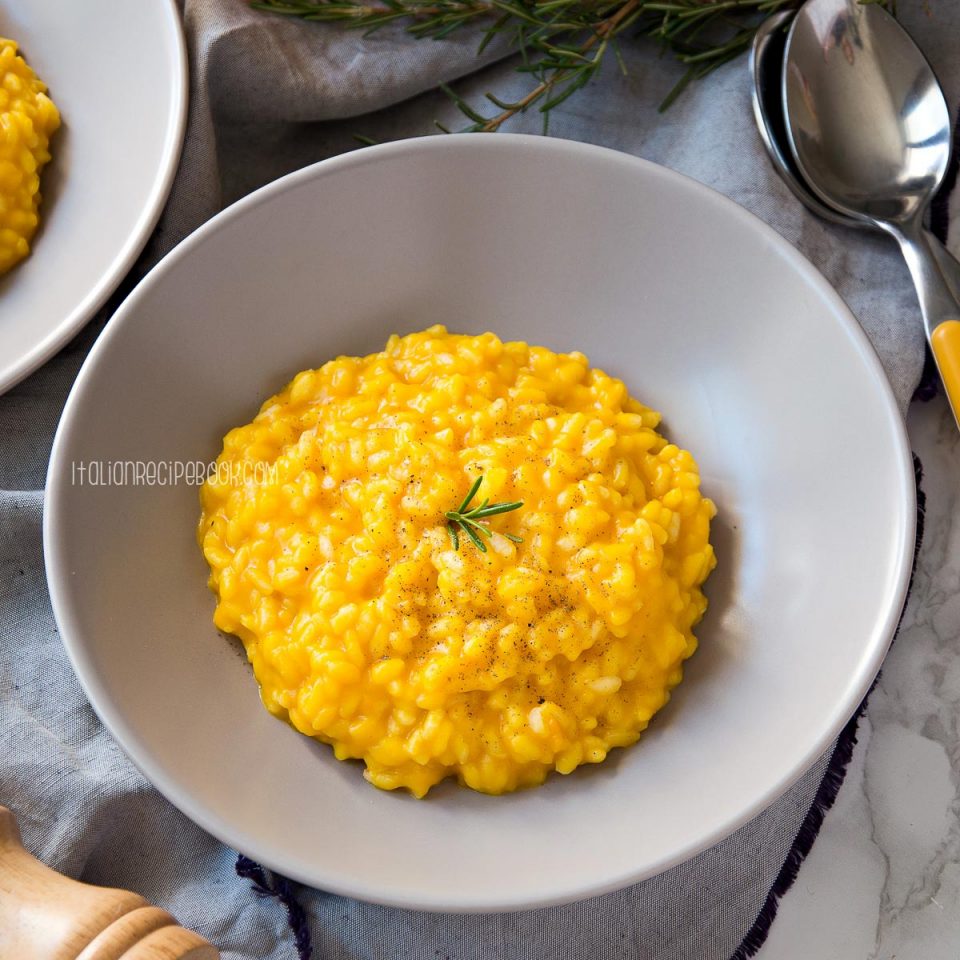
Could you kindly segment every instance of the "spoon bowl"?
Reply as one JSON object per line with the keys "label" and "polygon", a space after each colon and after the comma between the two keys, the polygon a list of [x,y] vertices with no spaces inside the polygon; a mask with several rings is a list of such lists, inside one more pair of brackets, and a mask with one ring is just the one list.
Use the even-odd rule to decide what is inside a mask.
{"label": "spoon bowl", "polygon": [[783,75],[783,92],[787,134],[801,173],[823,201],[851,217],[876,222],[909,223],[922,214],[946,174],[950,153],[950,119],[945,97],[930,66],[907,33],[881,6],[848,0],[809,0],[796,15],[786,45]]}
{"label": "spoon bowl", "polygon": [[805,182],[790,152],[782,102],[782,87],[781,80],[787,33],[793,18],[793,11],[782,11],[769,16],[758,28],[750,48],[748,66],[752,79],[752,101],[755,120],[765,148],[776,171],[795,197],[816,215],[831,222],[848,227],[868,227],[872,225],[836,210],[824,203]]}
{"label": "spoon bowl", "polygon": [[[782,76],[787,34],[793,18],[793,11],[784,11],[772,15],[761,24],[756,33],[749,54],[749,69],[752,80],[752,104],[757,128],[774,169],[796,198],[818,217],[842,226],[859,229],[878,229],[875,223],[839,212],[822,201],[804,179],[790,150],[783,108],[782,89]],[[960,263],[934,235],[923,228],[926,240],[954,296],[960,299]]]}

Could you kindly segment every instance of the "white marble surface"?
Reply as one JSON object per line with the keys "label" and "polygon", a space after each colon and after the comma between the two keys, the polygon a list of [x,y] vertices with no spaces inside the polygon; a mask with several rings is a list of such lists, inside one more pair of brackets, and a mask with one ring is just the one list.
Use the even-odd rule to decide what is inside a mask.
{"label": "white marble surface", "polygon": [[941,396],[927,404],[914,403],[907,421],[912,445],[923,464],[927,507],[924,538],[912,592],[898,639],[888,655],[860,726],[857,747],[839,796],[794,884],[781,903],[779,913],[757,960],[955,960],[960,954],[960,435]]}

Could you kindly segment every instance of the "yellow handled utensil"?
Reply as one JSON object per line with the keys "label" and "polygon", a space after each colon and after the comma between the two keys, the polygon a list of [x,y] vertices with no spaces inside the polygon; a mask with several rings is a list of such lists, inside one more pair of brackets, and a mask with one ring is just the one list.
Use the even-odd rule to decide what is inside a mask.
{"label": "yellow handled utensil", "polygon": [[930,334],[930,341],[936,363],[944,385],[946,393],[955,417],[960,427],[960,320],[947,320],[939,324]]}
{"label": "yellow handled utensil", "polygon": [[149,904],[144,898],[130,891],[93,886],[75,881],[51,870],[24,849],[12,812],[0,805],[0,957],[15,960],[191,960],[219,960],[219,951],[197,934],[178,925],[170,914]]}

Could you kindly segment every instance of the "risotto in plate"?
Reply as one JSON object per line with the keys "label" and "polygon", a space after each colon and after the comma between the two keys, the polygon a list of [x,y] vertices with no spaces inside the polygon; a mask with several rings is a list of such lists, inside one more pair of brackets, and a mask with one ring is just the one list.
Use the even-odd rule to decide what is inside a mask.
{"label": "risotto in plate", "polygon": [[40,176],[42,169],[50,159],[49,138],[60,126],[59,112],[46,93],[47,88],[18,53],[17,43],[0,36],[0,276],[29,254],[29,244],[39,224]]}
{"label": "risotto in plate", "polygon": [[567,774],[582,764],[602,762],[610,749],[632,744],[667,700],[697,642],[692,630],[707,608],[701,585],[716,563],[708,534],[715,507],[701,495],[694,457],[657,433],[660,416],[631,397],[621,381],[590,367],[586,357],[484,335],[463,337],[437,327],[390,340],[383,352],[364,357],[342,357],[299,374],[248,423],[227,433],[216,469],[202,487],[199,537],[217,599],[215,625],[243,641],[267,709],[305,734],[331,744],[338,759],[362,759],[369,782],[384,789],[406,788],[419,797],[448,776],[478,791],[497,794],[542,783],[551,770]]}

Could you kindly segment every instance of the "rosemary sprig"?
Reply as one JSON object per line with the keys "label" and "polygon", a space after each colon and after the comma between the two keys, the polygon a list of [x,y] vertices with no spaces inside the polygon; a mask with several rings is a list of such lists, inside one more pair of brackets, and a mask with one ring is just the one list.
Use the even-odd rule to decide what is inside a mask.
{"label": "rosemary sprig", "polygon": [[[469,505],[478,492],[483,480],[483,474],[476,479],[463,501],[456,510],[448,511],[444,514],[447,521],[447,530],[455,550],[459,550],[460,542],[458,527],[462,530],[476,547],[482,552],[486,553],[487,549],[482,537],[490,538],[492,534],[488,526],[479,522],[484,519],[518,509],[523,506],[523,502],[509,502],[490,504],[488,499],[484,499],[478,506],[468,511]],[[522,538],[507,532],[502,532],[502,536],[515,543],[523,543]]]}
{"label": "rosemary sprig", "polygon": [[627,31],[654,39],[688,69],[660,106],[665,110],[692,80],[698,79],[747,50],[760,20],[774,12],[797,7],[802,0],[252,0],[254,8],[309,20],[338,23],[371,32],[391,22],[403,22],[413,36],[440,39],[470,24],[484,24],[478,54],[499,36],[508,50],[522,55],[517,71],[531,76],[531,88],[521,99],[509,101],[487,92],[486,99],[496,109],[489,113],[473,105],[446,86],[442,87],[469,122],[466,131],[495,132],[508,120],[536,105],[546,124],[551,111],[595,78],[608,54],[612,54],[625,70],[617,43]]}

